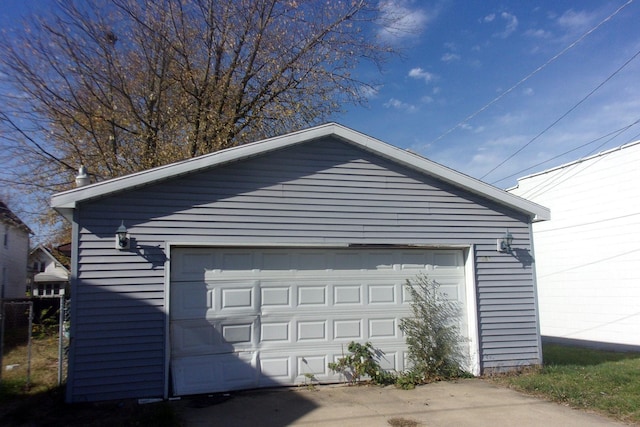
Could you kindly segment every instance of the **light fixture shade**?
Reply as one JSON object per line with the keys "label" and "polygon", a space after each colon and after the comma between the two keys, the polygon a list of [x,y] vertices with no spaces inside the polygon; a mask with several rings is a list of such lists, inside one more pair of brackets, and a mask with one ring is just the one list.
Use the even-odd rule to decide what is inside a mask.
{"label": "light fixture shade", "polygon": [[511,245],[513,241],[513,235],[507,230],[506,234],[505,232],[504,240],[505,240],[508,247],[511,248]]}
{"label": "light fixture shade", "polygon": [[130,240],[129,235],[127,229],[122,221],[121,225],[117,228],[115,236],[115,248],[119,250],[124,250],[129,249],[130,245]]}
{"label": "light fixture shade", "polygon": [[497,239],[497,251],[501,253],[511,253],[512,249],[513,235],[507,230],[503,237],[499,239]]}

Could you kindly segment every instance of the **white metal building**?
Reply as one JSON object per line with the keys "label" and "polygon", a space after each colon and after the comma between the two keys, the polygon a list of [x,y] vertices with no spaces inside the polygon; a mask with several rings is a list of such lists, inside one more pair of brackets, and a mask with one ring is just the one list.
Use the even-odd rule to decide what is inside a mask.
{"label": "white metal building", "polygon": [[640,141],[632,143],[539,173],[521,178],[510,192],[550,208],[552,212],[551,220],[534,224],[536,264],[542,336],[558,339],[587,341],[596,344],[615,344],[640,346],[640,248]]}

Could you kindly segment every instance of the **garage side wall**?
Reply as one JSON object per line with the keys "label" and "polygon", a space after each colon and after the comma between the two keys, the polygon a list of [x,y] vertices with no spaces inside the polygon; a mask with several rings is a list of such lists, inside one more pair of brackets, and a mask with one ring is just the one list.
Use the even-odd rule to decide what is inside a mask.
{"label": "garage side wall", "polygon": [[[73,293],[76,314],[72,327],[71,370],[67,397],[69,401],[90,401],[129,397],[155,397],[163,395],[165,376],[166,295],[165,284],[166,247],[168,243],[222,245],[424,245],[442,247],[475,245],[475,273],[481,369],[506,369],[540,362],[529,218],[524,215],[387,160],[337,139],[326,138],[124,193],[82,205],[77,210],[78,232],[78,268]],[[122,220],[128,229],[133,242],[130,251],[114,250],[114,233]],[[514,236],[514,254],[496,253],[496,240],[508,229]]]}

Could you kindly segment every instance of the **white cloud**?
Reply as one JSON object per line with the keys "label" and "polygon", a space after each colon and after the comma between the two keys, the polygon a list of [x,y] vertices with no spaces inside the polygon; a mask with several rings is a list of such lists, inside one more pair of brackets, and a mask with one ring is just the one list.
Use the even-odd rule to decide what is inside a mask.
{"label": "white cloud", "polygon": [[448,53],[443,54],[441,58],[441,61],[446,62],[450,62],[460,60],[460,55],[450,52],[446,52]]}
{"label": "white cloud", "polygon": [[495,20],[496,15],[493,13],[486,16],[481,20],[484,22],[491,22]]}
{"label": "white cloud", "polygon": [[493,33],[493,37],[505,38],[509,37],[512,33],[516,31],[519,22],[516,16],[508,12],[503,12],[499,14],[499,16],[494,13],[487,15],[479,21],[485,23],[494,23],[498,17],[505,22],[505,26],[503,30],[494,34]]}
{"label": "white cloud", "polygon": [[524,32],[524,34],[529,37],[541,39],[547,39],[552,37],[552,33],[549,31],[541,29],[530,29]]}
{"label": "white cloud", "polygon": [[523,89],[522,93],[527,96],[531,96],[535,94],[534,90],[530,87],[528,87]]}
{"label": "white cloud", "polygon": [[417,79],[423,79],[426,83],[430,83],[432,81],[436,78],[436,75],[427,71],[426,71],[421,68],[417,67],[410,70],[408,74],[410,78],[411,77]]}
{"label": "white cloud", "polygon": [[512,14],[503,11],[500,15],[502,19],[506,21],[506,26],[504,31],[498,34],[499,37],[506,38],[510,35],[517,29],[518,25],[518,20],[516,16]]}
{"label": "white cloud", "polygon": [[389,108],[391,108],[404,111],[412,112],[416,110],[417,109],[414,105],[407,103],[406,103],[395,98],[392,98],[384,104],[384,107]]}
{"label": "white cloud", "polygon": [[583,29],[591,25],[595,16],[584,11],[579,11],[577,12],[572,9],[569,9],[562,14],[556,21],[560,26],[566,28],[570,30],[578,30]]}
{"label": "white cloud", "polygon": [[359,89],[358,89],[360,97],[361,96],[362,96],[367,99],[372,99],[377,97],[379,93],[380,87],[376,87],[367,85],[360,85]]}
{"label": "white cloud", "polygon": [[378,33],[378,36],[388,41],[393,41],[421,33],[438,12],[434,10],[430,16],[425,10],[418,8],[412,8],[414,2],[407,0],[380,0],[379,5],[381,16],[380,22],[382,26]]}

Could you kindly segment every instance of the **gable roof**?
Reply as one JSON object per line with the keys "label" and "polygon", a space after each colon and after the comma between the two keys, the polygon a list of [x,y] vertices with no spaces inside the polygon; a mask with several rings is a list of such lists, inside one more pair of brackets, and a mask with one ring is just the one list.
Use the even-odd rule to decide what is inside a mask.
{"label": "gable roof", "polygon": [[51,261],[58,264],[67,274],[69,274],[69,270],[65,264],[65,260],[60,259],[50,250],[46,247],[41,244],[30,251],[29,255],[30,259],[38,253],[42,253]]}
{"label": "gable roof", "polygon": [[184,175],[224,165],[233,162],[304,143],[315,139],[333,136],[355,146],[397,163],[431,176],[508,207],[527,214],[535,221],[547,220],[551,217],[548,209],[469,176],[434,162],[424,157],[393,146],[371,137],[335,123],[329,123],[323,125],[252,143],[234,147],[167,165],[120,177],[55,194],[51,199],[51,206],[71,221],[73,210],[80,203],[102,197]]}
{"label": "gable roof", "polygon": [[16,215],[10,210],[4,202],[0,201],[0,222],[7,223],[28,233],[33,234],[32,230]]}

